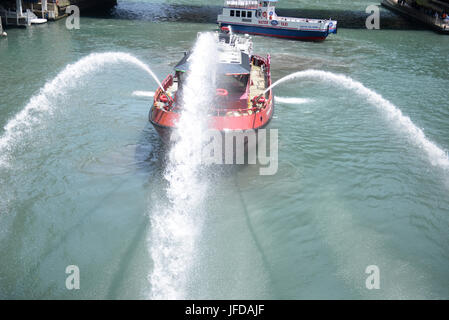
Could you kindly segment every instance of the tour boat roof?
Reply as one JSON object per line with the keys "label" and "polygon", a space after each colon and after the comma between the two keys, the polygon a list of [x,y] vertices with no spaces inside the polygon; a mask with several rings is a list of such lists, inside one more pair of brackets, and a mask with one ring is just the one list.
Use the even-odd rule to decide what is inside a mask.
{"label": "tour boat roof", "polygon": [[[259,0],[226,0],[225,3],[226,6],[231,7],[241,7],[239,8],[248,7],[255,8],[259,7]],[[264,0],[261,2],[270,2],[268,3],[278,2],[278,0]]]}
{"label": "tour boat roof", "polygon": [[[228,7],[236,8],[251,9],[255,9],[260,8],[259,0],[226,0],[225,2],[225,6]],[[266,0],[261,2],[267,2],[271,4],[272,6],[279,0]]]}

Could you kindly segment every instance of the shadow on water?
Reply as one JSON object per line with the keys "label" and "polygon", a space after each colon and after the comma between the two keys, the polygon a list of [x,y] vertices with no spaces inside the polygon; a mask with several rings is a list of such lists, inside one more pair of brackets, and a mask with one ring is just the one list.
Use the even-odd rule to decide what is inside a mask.
{"label": "shadow on water", "polygon": [[[143,129],[136,146],[133,165],[137,173],[147,175],[151,174],[161,176],[165,165],[166,149],[151,125],[147,124]],[[71,236],[78,234],[74,231],[81,229],[87,222],[89,218],[101,212],[103,204],[113,199],[120,190],[125,186],[129,179],[124,178],[109,192],[102,197],[92,206],[79,217],[78,222],[65,231],[64,235],[57,240],[59,241],[46,249],[40,257],[39,261],[29,268],[29,276],[38,274],[41,267],[52,254],[57,251],[66,243]],[[121,258],[117,270],[114,274],[110,285],[106,293],[108,299],[113,299],[117,297],[119,288],[123,281],[123,275],[125,275],[136,254],[138,244],[145,240],[145,233],[148,227],[148,218],[144,215],[140,215],[134,235],[129,241],[129,245],[121,254]]]}
{"label": "shadow on water", "polygon": [[[103,13],[93,12],[87,14],[88,16],[114,19],[137,20],[160,22],[212,23],[216,23],[217,19],[217,15],[221,13],[222,6],[210,5],[187,5],[171,4],[128,2],[124,3],[120,2],[117,6]],[[366,18],[370,15],[362,11],[337,10],[321,9],[277,8],[278,15],[283,16],[303,17],[324,19],[331,18],[338,21],[339,27],[346,28],[362,29],[366,28],[365,24]],[[381,9],[381,15],[380,20],[382,29],[423,29],[418,25],[416,25],[405,19],[385,9]]]}
{"label": "shadow on water", "polygon": [[[162,142],[158,136],[154,128],[148,123],[142,132],[135,153],[136,169],[143,174],[162,176],[166,165],[168,151],[166,146]],[[118,267],[114,274],[110,285],[107,291],[107,295],[106,299],[110,300],[119,298],[119,291],[123,283],[127,273],[136,257],[141,243],[145,241],[145,236],[149,226],[149,219],[143,214],[142,218],[139,222],[133,236],[124,252],[122,253]]]}
{"label": "shadow on water", "polygon": [[275,273],[262,245],[256,232],[251,218],[247,206],[246,201],[243,195],[237,179],[239,170],[243,167],[238,167],[240,168],[235,169],[234,176],[234,183],[242,208],[245,219],[246,224],[251,236],[258,251],[262,260],[262,262],[269,276],[269,280],[272,288],[276,288],[274,280],[275,280]]}
{"label": "shadow on water", "polygon": [[106,299],[109,300],[117,299],[121,285],[123,284],[124,280],[132,262],[133,262],[138,252],[139,246],[145,239],[145,235],[149,224],[149,220],[145,218],[140,221],[136,230],[134,230],[134,236],[129,243],[125,251],[121,256],[118,268],[112,277],[111,283],[108,289]]}
{"label": "shadow on water", "polygon": [[136,169],[142,173],[161,174],[164,169],[166,164],[167,146],[162,142],[153,126],[148,122],[143,130],[136,147],[135,154],[135,161]]}

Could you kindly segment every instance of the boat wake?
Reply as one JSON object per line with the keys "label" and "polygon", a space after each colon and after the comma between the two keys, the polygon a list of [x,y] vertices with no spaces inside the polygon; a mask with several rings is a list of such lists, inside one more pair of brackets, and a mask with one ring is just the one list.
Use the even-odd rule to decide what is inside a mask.
{"label": "boat wake", "polygon": [[189,272],[195,255],[195,248],[198,240],[205,211],[203,207],[205,196],[208,190],[208,184],[206,173],[201,165],[201,152],[204,141],[203,137],[207,129],[207,110],[215,94],[214,82],[211,77],[215,74],[217,54],[217,46],[216,41],[212,34],[206,33],[200,35],[195,45],[191,58],[188,76],[184,85],[181,115],[172,138],[173,142],[169,155],[169,162],[165,171],[165,178],[168,184],[166,191],[168,205],[160,205],[150,209],[151,230],[148,245],[153,264],[153,269],[149,276],[151,288],[150,299],[186,299]]}
{"label": "boat wake", "polygon": [[317,70],[307,70],[293,73],[277,81],[271,86],[265,92],[278,85],[290,80],[306,78],[315,79],[328,82],[342,86],[347,89],[351,90],[363,97],[371,104],[375,106],[385,113],[389,119],[399,127],[399,129],[408,135],[411,142],[426,153],[430,162],[433,166],[437,166],[445,170],[449,170],[449,159],[448,154],[427,138],[422,130],[419,128],[393,104],[374,91],[367,88],[361,83],[350,78],[344,75],[336,74],[329,72]]}
{"label": "boat wake", "polygon": [[53,79],[47,82],[37,95],[32,97],[24,109],[8,122],[4,128],[4,132],[0,139],[0,167],[8,167],[11,154],[25,135],[29,135],[48,115],[51,115],[55,107],[52,103],[56,98],[64,95],[68,89],[76,87],[85,75],[101,70],[106,64],[126,63],[134,65],[148,73],[157,83],[160,87],[160,82],[157,77],[149,67],[144,63],[130,54],[118,52],[107,52],[105,53],[97,53],[91,54],[83,58],[74,64],[70,64]]}

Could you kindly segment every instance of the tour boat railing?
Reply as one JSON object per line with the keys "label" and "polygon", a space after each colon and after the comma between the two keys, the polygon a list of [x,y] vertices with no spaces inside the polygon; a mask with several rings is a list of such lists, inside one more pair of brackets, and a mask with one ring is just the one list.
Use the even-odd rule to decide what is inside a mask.
{"label": "tour boat railing", "polygon": [[229,7],[238,8],[247,8],[254,9],[258,7],[258,1],[252,0],[227,0],[229,1],[225,1],[225,6]]}
{"label": "tour boat railing", "polygon": [[322,20],[316,19],[300,18],[288,17],[276,16],[276,20],[286,22],[297,22],[316,23],[321,23],[326,22],[326,19],[320,19]]}

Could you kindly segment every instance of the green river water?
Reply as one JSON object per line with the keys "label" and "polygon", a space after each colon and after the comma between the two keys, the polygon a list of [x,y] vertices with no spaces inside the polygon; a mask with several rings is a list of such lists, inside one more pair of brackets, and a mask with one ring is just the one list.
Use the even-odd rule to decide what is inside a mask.
{"label": "green river water", "polygon": [[[272,75],[275,81],[295,71],[314,69],[347,76],[379,94],[391,104],[374,103],[337,79],[303,78],[284,83],[273,90],[278,99],[270,128],[279,130],[279,169],[275,176],[260,176],[258,166],[239,166],[220,170],[209,178],[202,204],[181,219],[161,212],[170,206],[164,174],[167,158],[161,141],[147,119],[152,98],[133,95],[134,91],[155,91],[158,85],[143,69],[131,63],[105,63],[96,68],[86,64],[48,85],[37,102],[40,90],[67,66],[92,53],[125,52],[146,63],[162,80],[194,43],[198,31],[212,31],[216,27],[213,21],[193,21],[185,11],[177,15],[178,5],[219,6],[221,1],[169,1],[173,6],[153,1],[121,1],[109,16],[82,17],[80,30],[67,30],[64,20],[26,29],[8,29],[8,36],[0,42],[0,298],[63,299],[237,298],[296,299],[449,299],[449,106],[447,96],[449,84],[449,38],[426,30],[342,28],[324,42],[312,43],[253,37],[255,53],[272,55]],[[324,11],[345,10],[350,15],[359,16],[372,1],[300,1],[282,1],[280,6]],[[185,243],[159,239],[156,224],[166,226],[194,245],[186,250]],[[372,264],[380,268],[380,290],[367,290],[365,269]],[[80,290],[66,290],[67,265],[80,267]],[[179,276],[184,280],[173,285]],[[292,102],[284,98],[300,98]]]}

